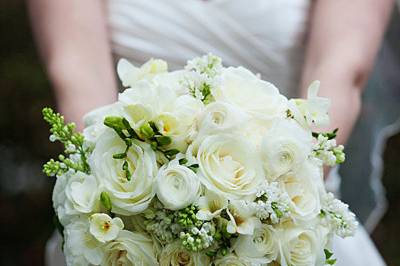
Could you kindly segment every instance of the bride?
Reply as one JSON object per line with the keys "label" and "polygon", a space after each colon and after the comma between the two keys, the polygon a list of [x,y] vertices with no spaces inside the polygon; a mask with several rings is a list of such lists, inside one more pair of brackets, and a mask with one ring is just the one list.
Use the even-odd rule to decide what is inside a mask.
{"label": "bride", "polygon": [[[117,58],[124,57],[139,65],[152,57],[165,59],[172,68],[182,67],[187,59],[210,52],[223,58],[225,65],[243,65],[275,84],[281,91],[289,96],[304,95],[306,86],[314,79],[322,80],[321,94],[332,99],[331,118],[332,128],[340,128],[338,141],[344,143],[348,137],[359,113],[361,103],[360,96],[374,61],[392,6],[392,0],[327,0],[321,1],[299,0],[168,0],[84,0],[55,1],[51,0],[29,0],[31,15],[40,50],[56,92],[59,110],[68,120],[80,121],[83,114],[94,108],[115,101],[117,89],[113,69],[112,50]],[[346,240],[336,239],[334,245],[338,265],[356,266],[367,265],[375,266],[385,265],[383,261],[366,232],[361,228],[355,238]],[[64,265],[59,245],[55,240],[48,243],[48,265]],[[82,123],[78,121],[78,127],[82,128]]]}

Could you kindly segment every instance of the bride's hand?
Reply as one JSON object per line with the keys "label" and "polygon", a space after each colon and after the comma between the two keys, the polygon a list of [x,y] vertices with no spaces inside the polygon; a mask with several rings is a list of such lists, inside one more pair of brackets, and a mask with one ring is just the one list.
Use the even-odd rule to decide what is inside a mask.
{"label": "bride's hand", "polygon": [[55,91],[59,111],[63,113],[67,121],[73,121],[77,123],[78,129],[82,129],[82,115],[93,108],[116,101],[116,88],[110,47],[106,29],[105,16],[103,8],[103,1],[93,0],[71,0],[65,1],[43,0],[29,0],[28,2],[33,28],[42,57]]}
{"label": "bride's hand", "polygon": [[327,130],[340,128],[337,139],[339,143],[345,143],[359,114],[361,102],[361,93],[374,62],[393,4],[393,0],[355,0],[351,1],[343,0],[325,1],[315,1],[312,12],[310,37],[308,41],[306,57],[302,81],[302,96],[306,95],[306,90],[310,82],[316,79],[321,81],[320,95],[331,99],[332,103],[330,111],[331,125]]}

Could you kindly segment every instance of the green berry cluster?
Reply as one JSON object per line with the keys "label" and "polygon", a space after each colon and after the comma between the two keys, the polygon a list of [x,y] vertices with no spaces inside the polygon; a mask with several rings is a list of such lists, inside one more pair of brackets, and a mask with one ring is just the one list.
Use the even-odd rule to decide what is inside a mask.
{"label": "green berry cluster", "polygon": [[46,175],[51,176],[59,175],[70,170],[79,171],[86,173],[90,173],[90,168],[87,159],[87,155],[89,152],[88,148],[84,148],[84,136],[75,131],[75,123],[65,123],[64,117],[59,114],[54,112],[51,108],[46,107],[42,109],[43,119],[51,126],[50,130],[51,134],[50,139],[52,141],[59,141],[65,146],[64,154],[60,154],[58,157],[58,161],[51,159],[44,165],[43,170]]}

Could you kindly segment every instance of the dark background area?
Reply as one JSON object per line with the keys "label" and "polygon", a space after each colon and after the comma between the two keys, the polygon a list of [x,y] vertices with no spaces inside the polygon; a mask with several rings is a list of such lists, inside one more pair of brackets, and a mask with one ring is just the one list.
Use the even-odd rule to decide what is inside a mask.
{"label": "dark background area", "polygon": [[[55,106],[51,88],[38,58],[32,38],[24,1],[18,0],[1,0],[0,5],[0,265],[44,265],[44,245],[53,231],[52,218],[51,195],[53,180],[43,175],[41,171],[41,166],[47,159],[56,154],[60,147],[48,142],[48,129],[41,117],[41,109],[45,106]],[[400,265],[400,182],[400,134],[389,139],[384,155],[384,174],[383,181],[386,188],[389,208],[381,222],[372,234],[374,240],[389,266]]]}

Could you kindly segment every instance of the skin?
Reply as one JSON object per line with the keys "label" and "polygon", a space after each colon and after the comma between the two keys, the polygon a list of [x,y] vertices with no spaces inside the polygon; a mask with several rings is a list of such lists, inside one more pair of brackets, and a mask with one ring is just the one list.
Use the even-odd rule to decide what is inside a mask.
{"label": "skin", "polygon": [[[343,144],[348,137],[360,111],[362,89],[366,81],[381,41],[394,0],[319,0],[314,2],[311,18],[311,28],[302,80],[302,95],[306,96],[306,88],[311,81],[317,79],[321,81],[320,95],[332,98],[331,117],[331,129],[339,127],[338,141]],[[89,110],[116,100],[116,86],[111,55],[106,28],[103,1],[95,0],[71,0],[65,1],[43,0],[28,0],[34,32],[37,38],[37,43],[55,90],[59,109],[69,121],[76,121],[79,129],[83,127],[81,117]]]}
{"label": "skin", "polygon": [[321,0],[315,1],[311,15],[311,30],[307,45],[306,57],[302,79],[302,96],[306,97],[308,84],[317,79],[321,81],[320,96],[331,98],[331,107],[330,112],[331,126],[325,130],[340,129],[337,138],[338,143],[345,143],[359,114],[361,105],[361,94],[373,65],[378,50],[393,6],[393,0]]}

